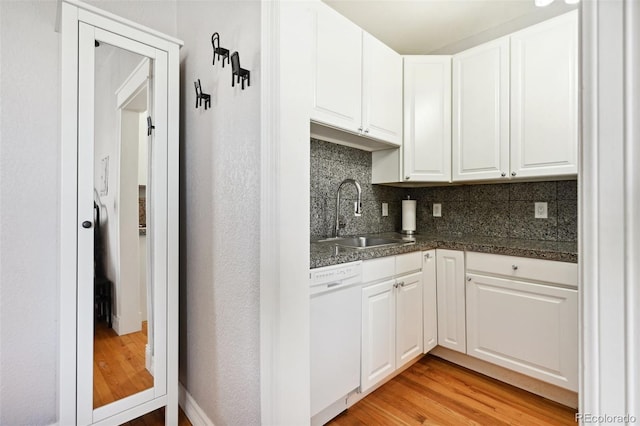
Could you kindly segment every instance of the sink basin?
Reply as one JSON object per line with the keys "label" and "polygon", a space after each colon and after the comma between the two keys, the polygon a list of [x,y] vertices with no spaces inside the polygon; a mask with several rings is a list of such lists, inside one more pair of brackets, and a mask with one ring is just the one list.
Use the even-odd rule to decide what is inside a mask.
{"label": "sink basin", "polygon": [[386,246],[396,245],[400,245],[407,242],[399,239],[380,237],[369,237],[363,236],[361,237],[353,237],[336,239],[334,244],[342,246],[359,249],[372,248]]}

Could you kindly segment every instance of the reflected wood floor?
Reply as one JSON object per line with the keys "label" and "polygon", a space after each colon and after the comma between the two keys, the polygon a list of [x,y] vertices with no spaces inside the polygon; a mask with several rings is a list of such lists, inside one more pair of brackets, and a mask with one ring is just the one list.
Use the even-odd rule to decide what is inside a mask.
{"label": "reflected wood floor", "polygon": [[94,408],[99,407],[149,388],[153,387],[153,377],[145,368],[145,346],[147,342],[147,324],[145,320],[142,327],[142,331],[120,336],[103,322],[96,323],[94,336],[93,401]]}
{"label": "reflected wood floor", "polygon": [[575,410],[430,355],[426,355],[415,364],[334,419],[329,425],[334,426],[377,425],[499,425],[575,425]]}
{"label": "reflected wood floor", "polygon": [[[122,425],[129,426],[165,426],[164,411],[164,407],[144,415]],[[188,419],[181,408],[179,409],[178,426],[192,426],[191,422]]]}

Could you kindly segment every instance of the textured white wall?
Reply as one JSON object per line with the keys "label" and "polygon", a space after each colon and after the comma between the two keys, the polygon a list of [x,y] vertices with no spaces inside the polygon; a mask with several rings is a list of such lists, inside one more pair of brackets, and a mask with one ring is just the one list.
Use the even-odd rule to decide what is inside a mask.
{"label": "textured white wall", "polygon": [[55,2],[12,2],[0,1],[0,100],[0,287],[0,425],[47,424],[55,421],[56,409],[57,324],[58,198],[57,174],[58,170],[59,97],[58,38],[54,30],[56,7]]}
{"label": "textured white wall", "polygon": [[[56,422],[56,410],[58,339],[58,276],[59,114],[59,36],[54,32],[56,1],[2,1],[0,5],[0,425],[34,424],[41,425]],[[99,1],[92,4],[171,35],[176,36],[176,0],[163,1]]]}
{"label": "textured white wall", "polygon": [[[181,52],[182,63],[181,138],[182,149],[181,170],[181,324],[180,381],[214,424],[256,425],[260,423],[259,354],[259,203],[260,141],[259,69],[260,41],[260,3],[256,1],[178,1],[178,36],[186,42]],[[210,39],[213,32],[220,32],[221,47],[239,51],[242,67],[251,69],[251,86],[242,91],[238,86],[231,88],[231,66],[211,65],[212,51]],[[206,111],[202,108],[196,109],[193,81],[200,78],[204,93],[211,93],[211,108]]]}

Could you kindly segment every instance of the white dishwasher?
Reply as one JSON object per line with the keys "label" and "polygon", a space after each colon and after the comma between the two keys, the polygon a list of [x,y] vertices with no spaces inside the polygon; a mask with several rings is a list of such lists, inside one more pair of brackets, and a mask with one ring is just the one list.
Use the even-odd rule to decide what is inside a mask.
{"label": "white dishwasher", "polygon": [[311,395],[311,425],[323,424],[347,408],[346,403],[346,396],[360,386],[361,298],[362,262],[354,262],[310,270],[310,287]]}

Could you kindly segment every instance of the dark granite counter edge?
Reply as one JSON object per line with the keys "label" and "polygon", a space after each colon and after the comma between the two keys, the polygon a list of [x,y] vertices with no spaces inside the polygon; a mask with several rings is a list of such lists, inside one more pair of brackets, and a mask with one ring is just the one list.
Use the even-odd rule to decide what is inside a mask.
{"label": "dark granite counter edge", "polygon": [[570,252],[507,246],[466,242],[458,242],[435,240],[437,241],[419,242],[388,248],[359,250],[355,249],[340,249],[338,253],[329,256],[325,255],[314,256],[312,249],[310,268],[315,268],[362,260],[366,260],[418,251],[428,250],[438,248],[465,251],[504,255],[550,260],[574,263],[578,263],[578,257],[577,253]]}

